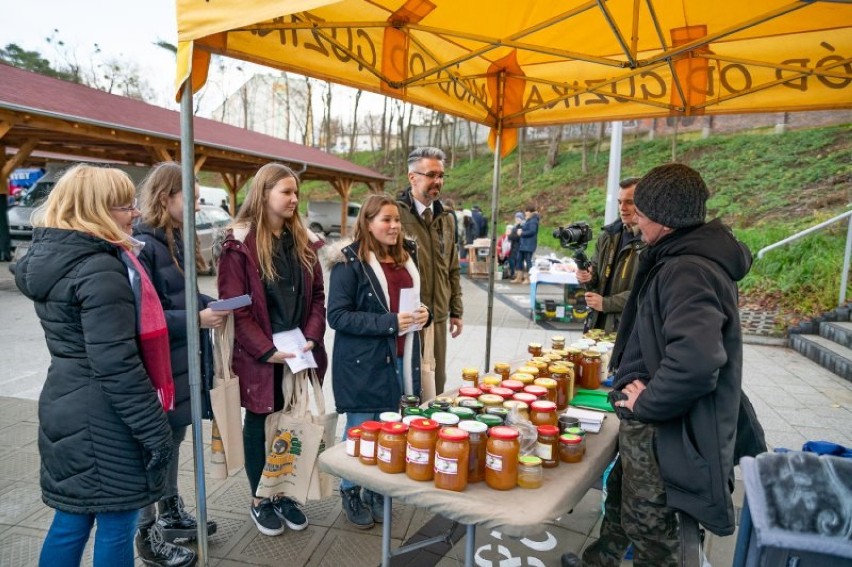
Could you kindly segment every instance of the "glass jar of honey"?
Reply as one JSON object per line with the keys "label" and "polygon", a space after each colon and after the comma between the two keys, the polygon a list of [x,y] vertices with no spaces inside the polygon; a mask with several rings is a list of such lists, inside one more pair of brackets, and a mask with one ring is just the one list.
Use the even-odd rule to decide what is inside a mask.
{"label": "glass jar of honey", "polygon": [[457,425],[460,421],[460,417],[448,411],[444,412],[437,412],[432,414],[431,419],[437,423],[438,423],[441,428],[448,427],[452,427]]}
{"label": "glass jar of honey", "polygon": [[505,362],[495,362],[494,367],[494,373],[500,375],[503,380],[509,379],[511,372],[510,368],[510,364]]}
{"label": "glass jar of honey", "polygon": [[540,343],[530,342],[528,345],[527,352],[533,357],[542,355],[542,346]]}
{"label": "glass jar of honey", "polygon": [[556,404],[548,400],[537,400],[530,405],[530,422],[534,425],[551,425],[556,426],[558,422],[558,417],[556,413]]}
{"label": "glass jar of honey", "polygon": [[478,414],[482,412],[485,405],[477,399],[465,399],[458,402],[458,407],[465,407],[471,409]]}
{"label": "glass jar of honey", "polygon": [[509,399],[513,396],[515,392],[511,389],[500,386],[493,386],[489,392],[490,395],[495,395],[499,396],[504,400]]}
{"label": "glass jar of honey", "polygon": [[550,425],[541,425],[537,427],[538,435],[535,451],[535,453],[542,461],[543,468],[550,468],[557,467],[559,463],[559,427]]}
{"label": "glass jar of honey", "polygon": [[544,387],[546,390],[546,399],[555,403],[557,399],[557,382],[552,378],[538,378],[534,381],[534,385]]}
{"label": "glass jar of honey", "polygon": [[462,385],[468,387],[477,387],[479,379],[479,373],[478,369],[474,368],[463,368],[462,373]]}
{"label": "glass jar of honey", "polygon": [[402,415],[399,413],[391,411],[381,412],[379,416],[379,421],[383,423],[402,422]]}
{"label": "glass jar of honey", "polygon": [[600,388],[601,364],[601,357],[600,353],[589,350],[583,351],[583,357],[580,366],[579,381],[582,388],[593,390]]}
{"label": "glass jar of honey", "polygon": [[[481,389],[477,387],[464,386],[459,389],[459,396],[469,397],[475,399],[483,393]],[[458,402],[458,398],[456,401]]]}
{"label": "glass jar of honey", "polygon": [[376,465],[376,446],[380,430],[382,426],[380,421],[366,421],[361,424],[361,438],[359,448],[359,460],[362,464],[369,465]]}
{"label": "glass jar of honey", "polygon": [[583,457],[583,451],[581,445],[581,438],[575,435],[566,434],[561,435],[559,439],[559,450],[560,460],[567,463],[576,463],[581,461]]}
{"label": "glass jar of honey", "polygon": [[354,427],[350,427],[347,431],[346,438],[346,454],[353,457],[359,457],[359,449],[361,434],[361,429],[359,425]]}
{"label": "glass jar of honey", "polygon": [[455,406],[450,408],[449,412],[459,417],[459,422],[467,420],[472,420],[476,417],[476,413],[473,409],[460,406]]}
{"label": "glass jar of honey", "polygon": [[485,470],[487,435],[488,425],[477,421],[464,421],[459,424],[459,428],[467,432],[469,436],[468,483],[480,482],[484,480]]}
{"label": "glass jar of honey", "polygon": [[515,380],[521,382],[524,386],[532,384],[535,377],[531,374],[519,372],[516,372],[510,376],[510,380]]}
{"label": "glass jar of honey", "polygon": [[495,406],[502,406],[504,399],[503,397],[495,394],[484,394],[478,397],[478,401],[484,404],[485,408]]}
{"label": "glass jar of honey", "polygon": [[468,432],[456,427],[447,427],[439,431],[435,454],[435,461],[434,482],[436,488],[460,492],[464,490],[468,484],[469,436]]}
{"label": "glass jar of honey", "polygon": [[[532,375],[533,379],[538,377],[538,368],[534,366],[529,365],[525,365],[520,367],[516,370],[515,374],[527,374]],[[516,380],[520,378],[515,377]]]}
{"label": "glass jar of honey", "polygon": [[503,419],[501,416],[490,414],[481,414],[476,416],[475,420],[484,424],[489,428],[497,426],[501,426],[503,423]]}
{"label": "glass jar of honey", "polygon": [[568,347],[566,351],[567,360],[575,365],[575,368],[579,368],[580,363],[582,359],[582,349],[575,347]]}
{"label": "glass jar of honey", "polygon": [[568,408],[570,387],[573,380],[569,375],[568,367],[561,364],[554,364],[549,367],[551,377],[556,383],[556,397],[557,411],[561,411]]}
{"label": "glass jar of honey", "polygon": [[479,387],[484,390],[483,385],[494,386],[499,386],[503,379],[502,375],[498,374],[489,373],[481,375],[479,382]]}
{"label": "glass jar of honey", "polygon": [[524,392],[533,395],[538,399],[546,399],[547,395],[547,388],[537,385],[533,384],[524,387]]}
{"label": "glass jar of honey", "polygon": [[506,426],[495,426],[488,430],[488,440],[486,450],[486,458],[485,481],[489,487],[499,490],[509,490],[517,486],[518,462],[520,448],[519,439],[519,433],[516,429]]}
{"label": "glass jar of honey", "polygon": [[556,350],[561,350],[565,348],[565,340],[564,336],[551,336],[551,349],[555,351]]}
{"label": "glass jar of honey", "polygon": [[545,378],[549,377],[549,373],[548,368],[549,364],[549,360],[543,357],[538,357],[534,359],[527,362],[527,365],[537,368],[538,372],[537,377],[540,378]]}
{"label": "glass jar of honey", "polygon": [[397,474],[405,472],[406,466],[406,437],[408,429],[408,425],[400,422],[388,422],[383,424],[378,438],[376,454],[378,469],[386,473]]}
{"label": "glass jar of honey", "polygon": [[519,392],[513,396],[513,400],[516,400],[524,403],[528,406],[533,402],[539,399],[538,397],[530,393],[524,392]]}
{"label": "glass jar of honey", "polygon": [[518,470],[518,474],[517,485],[521,488],[532,489],[536,489],[541,487],[543,483],[542,459],[536,456],[528,455],[519,457]]}
{"label": "glass jar of honey", "polygon": [[409,415],[404,411],[408,408],[418,408],[420,404],[420,397],[415,395],[402,395],[400,399],[399,406],[399,412],[402,416]]}
{"label": "glass jar of honey", "polygon": [[585,439],[586,433],[584,429],[578,425],[576,426],[570,427],[564,430],[564,433],[576,436],[580,438],[580,445],[584,455],[586,451],[586,441]]}
{"label": "glass jar of honey", "polygon": [[500,387],[507,388],[513,391],[513,393],[521,392],[525,384],[518,380],[510,379],[501,381]]}
{"label": "glass jar of honey", "polygon": [[413,480],[424,481],[432,480],[434,475],[434,454],[439,426],[436,422],[429,419],[417,419],[410,422],[407,437],[405,473]]}

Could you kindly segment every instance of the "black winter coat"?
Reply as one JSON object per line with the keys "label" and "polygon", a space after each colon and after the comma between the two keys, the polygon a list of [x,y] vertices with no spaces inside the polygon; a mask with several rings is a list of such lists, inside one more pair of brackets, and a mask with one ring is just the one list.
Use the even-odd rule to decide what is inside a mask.
{"label": "black winter coat", "polygon": [[171,444],[172,433],[165,414],[142,363],[137,346],[136,308],[127,270],[115,245],[78,231],[36,227],[31,250],[17,265],[15,281],[20,290],[34,302],[52,360],[39,401],[39,451],[41,459],[40,481],[45,504],[70,513],[112,512],[139,509],[163,497],[166,469],[146,473],[145,464],[150,452]]}
{"label": "black winter coat", "polygon": [[[148,274],[156,290],[165,314],[169,337],[172,370],[175,387],[175,409],[167,414],[172,427],[179,427],[191,424],[191,408],[188,372],[189,364],[186,328],[186,308],[183,248],[180,232],[175,231],[176,252],[175,257],[181,266],[176,265],[169,251],[165,233],[162,229],[156,229],[140,222],[134,230],[134,237],[145,243],[138,257]],[[211,359],[201,365],[203,382],[209,386],[204,390],[207,395],[213,377],[209,373],[212,368],[212,350],[209,331],[205,330],[200,331],[201,350]],[[213,298],[199,293],[198,298],[199,309],[204,309]],[[206,402],[202,412],[205,417],[210,417],[209,402]]]}
{"label": "black winter coat", "polygon": [[[332,383],[336,406],[338,413],[397,411],[402,393],[396,377],[398,321],[397,314],[389,311],[387,284],[381,267],[378,262],[365,265],[357,258],[358,244],[354,243],[342,248],[338,254],[330,254],[331,272],[328,299],[328,323],[335,331],[332,359]],[[405,361],[415,395],[421,395],[420,368],[420,333],[414,332],[408,334],[411,340],[406,343]],[[406,266],[413,279],[414,287],[419,289],[420,278],[416,266],[413,241],[406,241],[407,249],[412,256]]]}
{"label": "black winter coat", "polygon": [[694,228],[680,230],[646,250],[646,260],[652,267],[639,292],[636,330],[644,362],[650,376],[647,387],[637,399],[633,411],[638,420],[656,424],[655,448],[670,507],[687,512],[714,533],[725,536],[734,532],[735,520],[731,495],[734,479],[734,450],[740,404],[742,369],[742,342],[738,308],[736,283],[746,275],[751,265],[751,253],[717,220]]}

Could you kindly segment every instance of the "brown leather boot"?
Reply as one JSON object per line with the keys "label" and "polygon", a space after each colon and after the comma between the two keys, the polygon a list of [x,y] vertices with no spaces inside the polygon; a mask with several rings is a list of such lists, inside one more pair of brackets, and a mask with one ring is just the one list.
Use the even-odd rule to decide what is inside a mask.
{"label": "brown leather boot", "polygon": [[517,270],[516,273],[515,277],[512,279],[510,283],[513,283],[518,284],[522,283],[526,275],[526,272],[522,270]]}

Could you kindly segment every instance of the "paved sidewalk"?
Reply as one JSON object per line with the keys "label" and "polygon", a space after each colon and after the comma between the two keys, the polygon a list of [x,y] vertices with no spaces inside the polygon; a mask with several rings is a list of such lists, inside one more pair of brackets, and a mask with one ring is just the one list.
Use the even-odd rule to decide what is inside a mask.
{"label": "paved sidewalk", "polygon": [[[41,503],[38,477],[36,400],[46,365],[40,374],[27,369],[26,376],[15,374],[25,360],[46,361],[46,350],[31,332],[19,342],[16,335],[36,318],[31,308],[6,309],[18,294],[7,275],[0,274],[0,301],[3,305],[0,333],[9,363],[0,376],[0,566],[37,566],[39,549],[52,517],[52,511]],[[349,527],[341,514],[339,497],[309,503],[306,509],[311,525],[307,530],[271,538],[260,535],[247,515],[249,496],[246,480],[241,472],[225,481],[207,481],[208,514],[219,523],[219,531],[209,541],[209,566],[263,565],[372,567],[379,564],[381,555],[381,525],[365,531]],[[852,385],[786,348],[749,344],[744,347],[745,389],[752,400],[773,447],[799,448],[807,439],[826,439],[852,447]],[[601,493],[591,489],[575,509],[522,540],[506,538],[493,531],[477,530],[477,566],[516,565],[559,566],[558,556],[565,550],[579,551],[598,535]],[[569,340],[579,335],[578,329],[545,330],[530,321],[524,310],[526,287],[498,284],[494,307],[491,359],[514,361],[525,359],[526,344],[532,340],[547,344],[553,334],[566,335]],[[459,386],[462,367],[484,365],[487,295],[481,286],[464,279],[465,327],[461,337],[449,340],[448,387]],[[394,504],[393,544],[435,533],[449,525],[445,520],[406,506]],[[456,529],[453,546],[443,544],[394,561],[395,566],[463,565],[464,539]],[[711,564],[717,567],[731,564],[735,537],[710,537],[705,545]],[[187,504],[194,504],[192,443],[188,441],[181,447],[180,486]],[[213,288],[212,278],[204,278],[201,283],[203,290]],[[743,491],[738,488],[734,500],[740,505]],[[88,554],[84,564],[92,564]]]}

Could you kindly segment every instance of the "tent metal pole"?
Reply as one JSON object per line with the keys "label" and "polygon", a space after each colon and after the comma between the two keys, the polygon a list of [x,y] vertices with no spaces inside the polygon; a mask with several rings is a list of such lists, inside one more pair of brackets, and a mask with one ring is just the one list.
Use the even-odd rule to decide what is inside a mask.
{"label": "tent metal pole", "polygon": [[[186,313],[191,314],[198,314],[197,271],[195,260],[195,213],[196,193],[195,189],[193,112],[191,79],[187,79],[182,88],[180,121],[181,127],[181,157],[183,200],[183,239],[185,264],[184,269]],[[188,316],[186,318],[187,340],[187,350],[189,354],[188,372],[190,389],[196,500],[197,538],[198,565],[206,566],[208,562],[206,493],[203,444],[201,378],[200,359],[196,353],[200,353],[200,326],[198,316]]]}
{"label": "tent metal pole", "polygon": [[490,367],[490,360],[492,337],[493,311],[497,251],[496,249],[498,205],[499,199],[500,170],[502,146],[503,123],[502,118],[504,110],[503,105],[503,99],[506,75],[505,71],[501,71],[498,77],[498,118],[494,157],[491,205],[491,222],[490,243],[488,259],[488,292],[484,372],[488,374]]}
{"label": "tent metal pole", "polygon": [[611,131],[610,152],[608,170],[607,192],[605,208],[605,224],[609,224],[615,221],[618,216],[618,206],[617,202],[621,172],[622,143],[623,135],[623,123],[620,121],[611,122]]}

